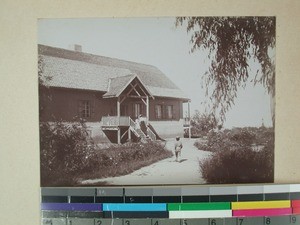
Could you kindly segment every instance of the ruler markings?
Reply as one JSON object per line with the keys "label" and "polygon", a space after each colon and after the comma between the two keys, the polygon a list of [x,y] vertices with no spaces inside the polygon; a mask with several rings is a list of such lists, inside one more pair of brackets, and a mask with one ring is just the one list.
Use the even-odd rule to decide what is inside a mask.
{"label": "ruler markings", "polygon": [[[156,218],[151,220],[151,225],[179,225],[183,224],[181,222],[181,220],[175,219],[160,219]],[[198,225],[200,225],[199,223]]]}
{"label": "ruler markings", "polygon": [[42,225],[87,225],[112,225],[110,224],[119,225],[290,225],[300,225],[300,216],[277,216],[275,217],[250,217],[228,218],[189,218],[185,219],[155,218],[150,218],[146,219],[144,218],[140,219],[132,218],[122,218],[124,219],[116,218],[112,219],[104,218],[98,218],[94,219],[90,218],[42,218]]}
{"label": "ruler markings", "polygon": [[94,225],[123,225],[123,219],[106,219],[103,218],[99,219],[95,219]]}
{"label": "ruler markings", "polygon": [[95,219],[85,218],[68,218],[67,221],[67,225],[95,225]]}
{"label": "ruler markings", "polygon": [[42,221],[42,225],[67,225],[67,219],[65,218],[43,218]]}

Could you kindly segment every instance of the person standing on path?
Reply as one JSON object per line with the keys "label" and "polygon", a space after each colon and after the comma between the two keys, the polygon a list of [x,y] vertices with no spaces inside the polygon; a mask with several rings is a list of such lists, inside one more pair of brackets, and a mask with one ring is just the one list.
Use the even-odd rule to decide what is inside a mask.
{"label": "person standing on path", "polygon": [[180,142],[180,137],[178,136],[176,137],[175,146],[174,145],[175,149],[176,162],[178,162],[178,156],[181,156],[181,151],[183,147],[181,140]]}

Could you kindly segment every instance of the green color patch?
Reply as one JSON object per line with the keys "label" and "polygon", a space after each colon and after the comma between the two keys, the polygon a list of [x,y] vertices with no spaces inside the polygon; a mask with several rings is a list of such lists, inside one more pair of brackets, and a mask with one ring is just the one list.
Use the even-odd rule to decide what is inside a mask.
{"label": "green color patch", "polygon": [[229,202],[216,202],[212,203],[171,203],[167,204],[168,211],[175,211],[192,210],[224,210],[231,209],[231,203]]}

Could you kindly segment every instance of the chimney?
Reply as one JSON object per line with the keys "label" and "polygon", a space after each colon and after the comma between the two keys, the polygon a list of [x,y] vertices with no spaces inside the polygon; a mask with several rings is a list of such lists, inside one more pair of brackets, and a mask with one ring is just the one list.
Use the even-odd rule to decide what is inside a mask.
{"label": "chimney", "polygon": [[72,50],[78,52],[82,52],[82,46],[78,44],[73,44],[75,45],[70,45],[70,50]]}

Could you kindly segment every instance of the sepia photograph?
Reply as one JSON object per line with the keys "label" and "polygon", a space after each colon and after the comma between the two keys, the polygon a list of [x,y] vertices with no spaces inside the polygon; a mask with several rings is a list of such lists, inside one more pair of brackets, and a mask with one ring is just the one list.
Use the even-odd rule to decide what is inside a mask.
{"label": "sepia photograph", "polygon": [[38,59],[40,160],[41,187],[69,187],[98,186],[219,184],[260,183],[274,183],[275,101],[275,73],[276,17],[181,17],[135,18],[38,19]]}

